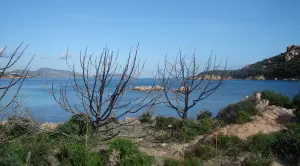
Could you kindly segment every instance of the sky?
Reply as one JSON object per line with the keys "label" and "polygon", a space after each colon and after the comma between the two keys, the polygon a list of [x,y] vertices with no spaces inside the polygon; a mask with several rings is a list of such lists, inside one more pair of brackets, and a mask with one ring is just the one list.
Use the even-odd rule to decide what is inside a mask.
{"label": "sky", "polygon": [[93,0],[80,1],[74,0],[53,0],[49,1],[33,0],[1,0],[0,13],[0,50],[7,46],[7,52],[13,51],[22,41],[29,46],[22,58],[15,68],[22,68],[32,55],[36,55],[30,67],[34,70],[43,67],[59,69],[67,69],[65,62],[62,58],[69,47],[70,59],[76,63],[79,62],[79,52],[87,47],[89,53],[99,56],[106,45],[113,51],[119,51],[119,61],[122,65],[125,60],[131,47],[135,48],[139,42],[139,50],[138,55],[141,60],[146,60],[143,76],[150,77],[156,70],[156,65],[163,60],[165,55],[172,58],[178,55],[178,51],[182,50],[184,54],[191,55],[195,49],[197,60],[205,61],[212,52],[219,59],[228,59],[228,67],[233,70],[278,54],[285,51],[287,46],[293,44],[300,44],[300,23],[299,19],[300,1],[296,0],[283,1],[279,0],[221,0],[171,1],[157,0],[147,1],[133,0],[119,1],[113,0],[109,1]]}

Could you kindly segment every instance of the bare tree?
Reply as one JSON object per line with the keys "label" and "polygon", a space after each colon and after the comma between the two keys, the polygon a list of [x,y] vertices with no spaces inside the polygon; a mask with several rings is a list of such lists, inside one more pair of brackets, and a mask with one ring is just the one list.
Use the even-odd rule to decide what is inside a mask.
{"label": "bare tree", "polygon": [[[1,62],[5,65],[1,65],[0,70],[0,79],[2,79],[0,89],[0,100],[1,104],[0,109],[0,114],[3,119],[3,115],[16,109],[20,106],[20,102],[17,102],[17,98],[19,94],[19,92],[24,82],[27,77],[29,70],[29,66],[34,56],[32,57],[23,70],[18,70],[13,76],[9,76],[8,77],[7,72],[11,70],[14,65],[19,61],[21,57],[24,53],[28,46],[27,44],[22,50],[23,41],[15,50],[13,53],[9,54],[5,54],[7,47],[6,47],[1,51],[0,49],[0,56]],[[11,78],[8,80],[2,80],[5,78]],[[9,93],[13,93],[13,95],[8,95]]]}
{"label": "bare tree", "polygon": [[[187,119],[189,110],[195,106],[199,101],[203,100],[208,97],[218,89],[221,85],[224,77],[221,75],[218,76],[214,75],[215,71],[219,70],[221,63],[217,64],[216,60],[216,56],[210,56],[205,65],[206,66],[201,66],[201,63],[197,61],[195,51],[192,56],[183,56],[181,51],[179,51],[179,57],[176,57],[175,62],[171,62],[167,59],[166,55],[163,66],[158,65],[158,73],[157,75],[159,82],[163,88],[164,98],[164,102],[166,106],[170,108],[175,110],[182,119]],[[226,63],[224,70],[226,70],[227,62]]]}
{"label": "bare tree", "polygon": [[[124,94],[140,74],[143,68],[144,64],[140,65],[140,61],[137,59],[138,49],[138,45],[134,53],[130,50],[125,66],[121,68],[121,65],[117,63],[118,55],[111,51],[106,46],[99,57],[94,58],[92,54],[90,55],[87,54],[87,47],[84,52],[80,52],[80,67],[81,73],[76,73],[75,68],[75,64],[71,65],[68,61],[67,55],[66,58],[66,62],[70,72],[71,77],[70,79],[72,88],[80,102],[79,104],[72,104],[69,100],[74,96],[69,96],[67,89],[68,84],[60,84],[59,91],[59,95],[56,95],[55,91],[56,91],[55,87],[52,83],[52,89],[50,93],[54,99],[64,110],[73,114],[78,114],[83,113],[88,115],[89,123],[91,123],[94,128],[99,128],[108,124],[114,121],[115,122],[121,117],[127,114],[139,112],[137,111],[151,107],[155,104],[155,98],[148,99],[150,92],[142,96],[133,97],[127,101],[123,98]],[[120,76],[120,78],[114,78],[117,73],[118,69],[121,69]],[[108,86],[113,85],[113,88]]]}

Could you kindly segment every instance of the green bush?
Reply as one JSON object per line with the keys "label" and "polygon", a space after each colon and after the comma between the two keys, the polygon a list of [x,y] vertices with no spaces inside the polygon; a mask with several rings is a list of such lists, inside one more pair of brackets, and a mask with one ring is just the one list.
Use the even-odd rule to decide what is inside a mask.
{"label": "green bush", "polygon": [[211,118],[205,118],[198,121],[186,120],[181,120],[171,117],[159,117],[156,119],[156,123],[154,127],[157,130],[163,130],[169,133],[164,136],[170,138],[163,138],[166,140],[170,139],[170,140],[174,139],[177,141],[188,141],[199,135],[208,133],[212,131],[214,126],[213,125],[213,119]]}
{"label": "green bush", "polygon": [[167,158],[165,159],[164,160],[164,166],[181,166],[181,162],[177,160],[171,158]]}
{"label": "green bush", "polygon": [[17,145],[13,144],[6,143],[8,144],[0,144],[0,165],[6,166],[15,165],[25,165],[26,156],[27,154],[24,148],[21,147]]}
{"label": "green bush", "polygon": [[208,118],[212,118],[212,113],[207,110],[203,110],[202,112],[201,110],[197,116],[197,120],[205,119]]}
{"label": "green bush", "polygon": [[300,118],[300,93],[298,93],[293,97],[292,102],[293,106],[294,104],[295,109],[294,113],[299,120]]}
{"label": "green bush", "polygon": [[292,108],[292,103],[288,97],[284,95],[283,95],[280,93],[270,90],[266,90],[261,92],[262,96],[262,98],[269,100],[270,104],[273,105],[274,105],[286,108]]}
{"label": "green bush", "polygon": [[91,166],[95,165],[98,166],[102,166],[104,165],[103,160],[99,154],[94,152],[87,151],[84,145],[79,143],[73,143],[69,144],[63,145],[59,152],[56,156],[59,161],[62,165],[84,165]]}
{"label": "green bush", "polygon": [[237,112],[236,123],[243,124],[251,121],[252,119],[251,118],[251,114],[249,112],[243,111],[239,111]]}
{"label": "green bush", "polygon": [[254,153],[264,155],[262,156],[267,156],[267,157],[272,155],[272,146],[277,144],[278,142],[279,136],[280,138],[280,133],[276,133],[266,134],[260,133],[253,136],[251,136],[247,139],[248,147],[249,150]]}
{"label": "green bush", "polygon": [[245,150],[245,142],[238,137],[236,136],[230,136],[222,135],[218,135],[217,140],[217,145],[218,149],[222,150],[226,154],[230,156],[234,156],[235,158],[239,154]]}
{"label": "green bush", "polygon": [[34,134],[38,132],[38,122],[35,121],[30,118],[16,115],[9,117],[8,118],[8,123],[5,125],[6,129],[7,132],[5,133],[9,136],[15,137],[24,136],[25,134],[29,135]]}
{"label": "green bush", "polygon": [[300,124],[290,124],[292,125],[288,125],[288,130],[281,131],[280,134],[279,138],[277,143],[272,146],[273,151],[277,154],[276,155],[280,160],[289,165],[297,165],[300,161]]}
{"label": "green bush", "polygon": [[187,166],[201,166],[202,164],[200,159],[196,157],[192,156],[190,156],[184,159],[184,164],[182,165]]}
{"label": "green bush", "polygon": [[137,145],[132,142],[131,140],[123,138],[117,138],[108,142],[109,148],[111,151],[114,150],[120,152],[121,164],[121,166],[138,166],[140,165],[151,166],[154,160],[154,158],[138,151],[138,149]]}
{"label": "green bush", "polygon": [[151,123],[152,121],[152,116],[151,112],[147,111],[145,111],[145,113],[144,111],[140,117],[139,116],[139,121],[142,123]]}
{"label": "green bush", "polygon": [[271,158],[259,156],[260,155],[252,155],[254,154],[251,155],[245,159],[242,163],[243,166],[271,166],[273,161]]}
{"label": "green bush", "polygon": [[154,162],[154,158],[151,156],[149,156],[143,153],[139,152],[138,153],[134,153],[130,155],[128,155],[123,158],[122,157],[121,166],[152,166],[153,162]]}
{"label": "green bush", "polygon": [[239,123],[239,124],[243,123],[248,122],[251,120],[251,116],[258,115],[260,114],[260,111],[256,108],[256,104],[257,102],[255,97],[253,96],[252,96],[247,99],[238,103],[229,105],[220,111],[216,117],[216,119],[223,121],[223,123],[228,124],[235,123]]}
{"label": "green bush", "polygon": [[120,152],[120,155],[121,159],[125,156],[129,156],[129,155],[138,153],[138,149],[137,145],[132,142],[131,140],[123,138],[116,138],[108,142],[109,149],[112,150],[116,150]]}
{"label": "green bush", "polygon": [[212,144],[208,143],[203,143],[198,142],[198,143],[194,145],[191,151],[186,153],[185,156],[194,156],[203,160],[207,160],[215,157],[216,155],[216,149]]}
{"label": "green bush", "polygon": [[84,114],[76,114],[72,116],[69,121],[59,126],[58,125],[58,130],[59,130],[67,134],[74,135],[78,135],[82,136],[86,134],[86,133],[88,129],[88,134],[91,134],[94,130],[93,126],[92,125],[88,116]]}

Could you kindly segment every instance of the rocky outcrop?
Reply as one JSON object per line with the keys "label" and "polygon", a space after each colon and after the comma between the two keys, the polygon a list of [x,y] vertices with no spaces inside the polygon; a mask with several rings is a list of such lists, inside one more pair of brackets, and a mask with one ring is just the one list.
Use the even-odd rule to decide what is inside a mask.
{"label": "rocky outcrop", "polygon": [[265,80],[267,79],[263,76],[265,75],[260,75],[256,76],[251,76],[246,78],[246,80]]}
{"label": "rocky outcrop", "polygon": [[[266,133],[276,132],[285,128],[285,124],[292,121],[292,120],[294,116],[293,111],[295,110],[291,109],[288,109],[272,105],[269,105],[269,101],[265,99],[262,98],[261,93],[255,93],[254,95],[256,99],[257,103],[256,107],[260,110],[261,110],[262,114],[261,116],[256,116],[252,117],[253,121],[243,124],[233,124],[227,125],[214,132],[209,136],[212,137],[219,134],[224,135],[231,135],[240,137],[241,139],[245,139],[250,136],[261,132],[262,133]],[[246,100],[248,97],[247,95],[242,101]]]}
{"label": "rocky outcrop", "polygon": [[140,91],[162,91],[164,88],[158,85],[156,86],[137,86],[133,88],[129,89],[131,90]]}
{"label": "rocky outcrop", "polygon": [[283,54],[285,58],[285,61],[289,61],[296,57],[296,56],[300,56],[300,45],[290,45],[289,47],[288,45],[286,52],[284,53]]}

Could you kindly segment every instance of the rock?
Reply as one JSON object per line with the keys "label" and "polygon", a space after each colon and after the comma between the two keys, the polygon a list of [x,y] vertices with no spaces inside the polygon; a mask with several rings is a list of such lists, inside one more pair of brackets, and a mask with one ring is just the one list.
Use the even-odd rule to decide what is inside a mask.
{"label": "rock", "polygon": [[161,145],[162,147],[166,147],[167,144],[166,143],[162,143]]}
{"label": "rock", "polygon": [[130,90],[143,91],[162,91],[164,88],[158,85],[154,86],[137,86],[133,88],[130,88]]}
{"label": "rock", "polygon": [[109,157],[107,165],[110,166],[115,166],[120,165],[121,162],[120,153],[119,151],[113,150]]}
{"label": "rock", "polygon": [[300,45],[292,45],[288,46],[286,51],[287,52],[283,53],[283,55],[285,59],[285,61],[289,61],[296,57],[297,56],[299,56],[300,49]]}
{"label": "rock", "polygon": [[259,100],[257,101],[261,100],[261,93],[257,92],[258,93],[255,93],[256,100]]}
{"label": "rock", "polygon": [[141,122],[137,119],[139,118],[132,117],[134,118],[129,117],[125,117],[125,121],[130,123],[133,124],[138,124]]}

